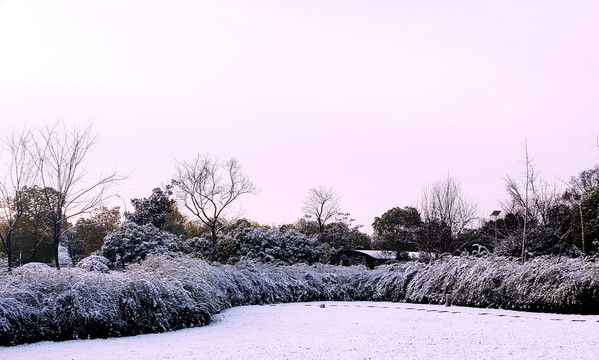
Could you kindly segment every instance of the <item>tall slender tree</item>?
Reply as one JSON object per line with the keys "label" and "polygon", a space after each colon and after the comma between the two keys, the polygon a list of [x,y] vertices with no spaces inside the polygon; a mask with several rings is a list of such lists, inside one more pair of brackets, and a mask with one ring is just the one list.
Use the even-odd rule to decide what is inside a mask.
{"label": "tall slender tree", "polygon": [[517,179],[507,176],[506,179],[506,187],[510,198],[508,203],[503,206],[506,213],[510,213],[514,212],[520,214],[523,219],[522,230],[521,253],[521,258],[524,263],[526,256],[526,247],[527,227],[531,219],[535,217],[534,212],[529,200],[531,192],[534,188],[537,181],[537,175],[532,160],[529,156],[527,141],[526,140],[522,146],[524,150],[524,158],[522,162],[524,166],[524,170],[521,178]]}
{"label": "tall slender tree", "polygon": [[506,186],[509,197],[507,202],[503,203],[503,209],[506,214],[515,214],[522,218],[521,227],[521,253],[522,261],[526,261],[527,248],[536,240],[530,238],[531,231],[538,230],[551,225],[552,217],[552,213],[562,200],[554,186],[549,184],[540,178],[536,170],[533,159],[530,157],[528,149],[527,142],[523,143],[524,156],[522,163],[524,168],[520,177],[515,178],[508,176],[506,178]]}

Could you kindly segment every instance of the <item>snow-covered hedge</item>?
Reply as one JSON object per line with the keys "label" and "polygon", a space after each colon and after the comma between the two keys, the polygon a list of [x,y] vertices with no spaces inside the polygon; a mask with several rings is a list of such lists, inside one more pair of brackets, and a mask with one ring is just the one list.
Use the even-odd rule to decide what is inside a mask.
{"label": "snow-covered hedge", "polygon": [[199,259],[187,256],[150,255],[140,264],[131,265],[126,270],[106,273],[80,268],[66,268],[59,270],[52,268],[39,269],[17,268],[10,274],[0,274],[0,346],[4,346],[37,341],[120,336],[159,332],[207,324],[211,315],[235,305],[338,299],[342,300],[367,299],[370,293],[362,285],[367,281],[368,271],[364,268],[341,268],[323,265],[314,266],[302,265],[283,267],[246,262],[235,265],[213,266]]}
{"label": "snow-covered hedge", "polygon": [[59,271],[49,267],[43,269],[22,267],[14,269],[12,273],[0,275],[0,347],[34,341],[119,336],[165,331],[209,323],[211,315],[236,305],[307,301],[342,300],[371,300],[440,303],[446,293],[452,293],[455,305],[504,308],[541,311],[587,313],[599,313],[599,264],[592,262],[584,263],[580,260],[543,258],[533,260],[523,265],[505,258],[446,257],[430,264],[412,262],[383,266],[370,270],[364,267],[346,267],[299,264],[284,266],[245,261],[232,265],[210,265],[202,260],[188,256],[164,254],[148,255],[145,261],[131,265],[123,271],[92,271],[88,268],[65,268]]}
{"label": "snow-covered hedge", "polygon": [[548,257],[537,258],[522,264],[504,257],[447,257],[429,264],[410,262],[379,267],[375,272],[383,272],[376,281],[376,289],[372,299],[421,303],[442,303],[446,294],[451,293],[453,304],[466,306],[501,308],[519,310],[584,314],[599,313],[599,264],[595,262],[584,262],[580,259]]}

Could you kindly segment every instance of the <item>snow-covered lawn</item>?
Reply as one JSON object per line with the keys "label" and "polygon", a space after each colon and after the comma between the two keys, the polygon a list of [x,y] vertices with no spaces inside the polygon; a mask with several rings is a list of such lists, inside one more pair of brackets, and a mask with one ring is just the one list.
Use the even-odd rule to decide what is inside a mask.
{"label": "snow-covered lawn", "polygon": [[80,340],[55,343],[51,342],[0,348],[0,359],[60,360],[115,359],[124,360],[175,359],[410,359],[597,359],[599,355],[599,316],[590,316],[530,313],[501,310],[385,302],[322,302],[236,307],[214,316],[214,322],[208,326],[160,334],[101,340]]}

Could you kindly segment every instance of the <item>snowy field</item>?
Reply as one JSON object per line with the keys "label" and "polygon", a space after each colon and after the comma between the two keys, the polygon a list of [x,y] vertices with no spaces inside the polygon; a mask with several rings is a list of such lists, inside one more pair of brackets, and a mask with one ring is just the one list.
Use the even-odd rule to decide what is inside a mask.
{"label": "snowy field", "polygon": [[128,360],[169,359],[381,359],[597,359],[599,355],[599,316],[529,313],[500,310],[384,302],[325,302],[236,307],[214,316],[214,322],[208,326],[160,334],[101,340],[83,340],[54,343],[48,342],[12,347],[0,348],[0,359],[66,360],[111,359]]}

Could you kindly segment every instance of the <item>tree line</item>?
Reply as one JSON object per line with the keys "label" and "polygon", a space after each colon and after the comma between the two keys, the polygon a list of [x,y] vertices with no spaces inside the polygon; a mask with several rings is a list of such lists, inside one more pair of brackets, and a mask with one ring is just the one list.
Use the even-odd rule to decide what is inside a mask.
{"label": "tree line", "polygon": [[[263,261],[351,263],[349,255],[354,249],[375,249],[396,251],[399,255],[414,250],[430,255],[447,254],[494,254],[525,258],[538,255],[585,256],[596,254],[599,246],[599,165],[584,171],[568,180],[563,191],[541,179],[529,157],[526,144],[523,176],[506,177],[507,198],[488,220],[479,217],[476,203],[465,197],[459,181],[448,175],[423,190],[420,205],[394,207],[374,219],[372,237],[362,232],[349,213],[342,211],[341,200],[333,189],[321,186],[309,189],[302,208],[304,216],[294,223],[272,228],[229,214],[231,206],[239,197],[256,193],[257,188],[243,172],[237,159],[222,161],[208,154],[198,154],[190,161],[177,161],[175,174],[169,184],[154,188],[148,198],[132,199],[133,211],[122,214],[119,207],[107,208],[102,205],[109,188],[125,178],[114,172],[89,180],[86,169],[86,155],[96,141],[89,127],[69,129],[59,123],[34,131],[24,129],[4,139],[4,168],[0,182],[0,239],[9,270],[15,265],[33,261],[52,262],[60,269],[60,250],[64,249],[73,263],[93,254],[101,254],[123,263],[141,259],[147,252],[181,251],[198,255],[213,261],[231,262],[243,257],[253,257]],[[191,217],[183,215],[180,205]]]}
{"label": "tree line", "polygon": [[23,235],[22,219],[33,223],[33,234],[26,236],[27,240],[35,244],[33,252],[37,251],[37,247],[43,238],[42,233],[52,241],[52,256],[57,268],[60,268],[59,256],[60,242],[67,234],[70,228],[69,223],[78,217],[91,211],[101,204],[109,187],[122,179],[115,171],[91,180],[87,178],[86,159],[89,151],[97,141],[91,133],[91,127],[67,130],[64,124],[57,123],[34,131],[26,128],[7,137],[4,142],[8,160],[4,160],[4,167],[0,184],[0,206],[2,213],[0,220],[0,238],[7,257],[9,272],[12,267],[13,255],[13,240]]}
{"label": "tree line", "polygon": [[583,171],[564,182],[565,190],[560,190],[540,177],[528,155],[528,149],[524,144],[525,156],[523,176],[517,177],[505,177],[507,197],[501,204],[501,210],[496,210],[487,218],[478,218],[475,204],[464,198],[458,181],[448,176],[424,191],[419,210],[415,207],[393,208],[374,220],[373,244],[378,247],[393,249],[397,251],[416,250],[437,253],[448,253],[458,255],[462,253],[486,253],[521,258],[523,262],[529,257],[544,255],[583,257],[596,254],[599,247],[599,165]]}

